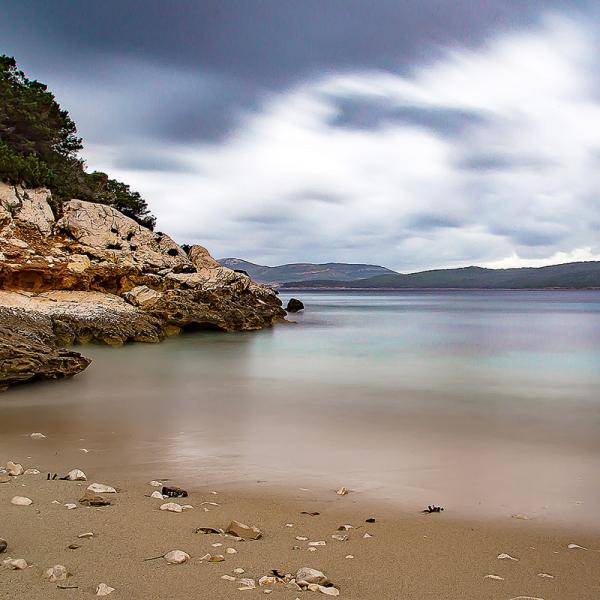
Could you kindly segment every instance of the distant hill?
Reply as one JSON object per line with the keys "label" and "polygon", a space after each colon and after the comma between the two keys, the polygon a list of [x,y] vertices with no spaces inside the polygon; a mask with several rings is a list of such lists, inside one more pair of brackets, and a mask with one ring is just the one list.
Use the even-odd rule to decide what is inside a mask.
{"label": "distant hill", "polygon": [[408,289],[412,288],[447,289],[515,289],[560,288],[567,289],[600,288],[600,262],[589,261],[568,263],[537,268],[491,269],[471,266],[465,268],[433,270],[407,274],[392,273],[352,281],[298,281],[285,283],[281,288],[319,288],[330,289],[334,288],[359,289]]}
{"label": "distant hill", "polygon": [[235,270],[242,270],[246,272],[256,281],[261,283],[280,284],[291,281],[302,282],[314,280],[343,282],[388,275],[396,275],[397,273],[384,267],[374,265],[360,264],[332,263],[319,264],[307,263],[295,263],[272,267],[256,264],[237,258],[225,258],[217,261],[222,265]]}

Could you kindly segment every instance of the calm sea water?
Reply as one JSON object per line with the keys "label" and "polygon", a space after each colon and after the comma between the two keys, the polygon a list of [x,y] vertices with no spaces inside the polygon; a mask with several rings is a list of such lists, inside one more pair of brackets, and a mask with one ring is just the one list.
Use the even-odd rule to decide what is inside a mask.
{"label": "calm sea water", "polygon": [[391,293],[300,293],[307,311],[291,317],[296,322],[260,332],[238,334],[198,333],[172,338],[159,345],[132,345],[117,349],[92,346],[82,349],[94,361],[86,372],[70,381],[23,386],[0,396],[0,463],[30,443],[24,434],[38,430],[48,435],[48,449],[87,447],[107,467],[133,469],[146,478],[174,472],[187,481],[218,482],[262,479],[291,486],[347,487],[415,509],[434,502],[460,511],[507,515],[521,512],[542,520],[600,524],[600,518],[594,511],[600,498],[600,292],[450,291]]}

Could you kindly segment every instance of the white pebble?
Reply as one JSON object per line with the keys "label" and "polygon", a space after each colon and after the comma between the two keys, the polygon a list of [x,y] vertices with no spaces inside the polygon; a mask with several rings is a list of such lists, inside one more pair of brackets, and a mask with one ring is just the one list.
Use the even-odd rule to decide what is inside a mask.
{"label": "white pebble", "polygon": [[23,559],[9,559],[4,560],[2,564],[6,567],[10,569],[17,570],[22,570],[27,568],[28,566],[27,562]]}
{"label": "white pebble", "polygon": [[34,439],[43,439],[47,436],[42,433],[38,432],[35,432],[30,434],[30,437]]}
{"label": "white pebble", "polygon": [[178,504],[173,502],[169,502],[161,505],[159,510],[181,513],[183,510],[182,506]]}
{"label": "white pebble", "polygon": [[82,470],[78,469],[72,469],[67,475],[67,479],[71,481],[86,481],[87,479],[86,475]]}
{"label": "white pebble", "polygon": [[238,551],[234,548],[230,547],[226,549],[226,553],[229,554],[236,554],[237,552]]}
{"label": "white pebble", "polygon": [[45,571],[44,576],[47,579],[51,582],[61,581],[67,579],[68,575],[67,569],[62,565],[55,565]]}
{"label": "white pebble", "polygon": [[87,490],[91,491],[95,493],[116,493],[116,489],[114,487],[103,484],[97,483],[93,483],[87,487]]}
{"label": "white pebble", "polygon": [[77,505],[73,503],[68,503],[64,505],[68,510],[72,510],[77,508]]}
{"label": "white pebble", "polygon": [[164,485],[160,482],[155,480],[151,481],[150,480],[149,485],[150,485],[154,487],[161,487]]}
{"label": "white pebble", "polygon": [[163,500],[164,498],[164,496],[158,491],[153,491],[150,497],[155,499],[159,499]]}
{"label": "white pebble", "polygon": [[34,502],[29,498],[21,496],[16,496],[11,499],[11,504],[18,506],[28,506],[32,504]]}
{"label": "white pebble", "polygon": [[101,583],[97,586],[96,591],[96,595],[99,596],[106,596],[115,591],[115,588],[113,588],[104,583]]}
{"label": "white pebble", "polygon": [[164,555],[165,561],[170,564],[181,564],[186,562],[191,557],[186,553],[180,550],[173,550]]}

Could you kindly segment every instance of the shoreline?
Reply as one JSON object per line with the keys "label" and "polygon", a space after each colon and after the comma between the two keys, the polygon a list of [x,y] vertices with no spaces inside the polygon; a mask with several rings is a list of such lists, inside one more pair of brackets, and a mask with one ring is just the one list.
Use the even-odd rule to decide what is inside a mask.
{"label": "shoreline", "polygon": [[[157,510],[164,501],[147,497],[156,489],[129,472],[111,478],[100,468],[98,473],[83,466],[88,482],[46,481],[46,474],[20,476],[0,485],[0,503],[4,517],[0,534],[10,543],[4,557],[23,558],[33,566],[23,571],[0,570],[1,597],[35,600],[71,597],[90,598],[101,581],[116,589],[111,598],[170,598],[204,597],[228,599],[243,593],[253,598],[271,588],[275,598],[320,597],[274,585],[238,592],[239,583],[222,579],[222,575],[258,579],[274,569],[291,574],[304,565],[324,572],[347,600],[440,598],[507,600],[521,596],[552,599],[595,600],[600,593],[600,534],[511,519],[502,522],[454,517],[451,509],[435,514],[420,514],[378,503],[358,492],[339,497],[334,490],[302,490],[291,484],[287,489],[267,483],[185,486],[185,478],[173,472],[168,483],[187,487],[189,497],[163,500],[194,506],[180,514]],[[199,535],[193,532],[198,527],[225,528],[231,519],[258,526],[264,534],[260,540],[239,542],[216,535]],[[116,487],[118,494],[105,494],[114,504],[103,508],[87,508],[78,503],[88,484],[97,481]],[[56,564],[63,564],[73,575],[61,583],[78,587],[69,593],[44,579],[41,572]],[[185,565],[168,565],[163,559],[144,561],[177,548],[192,556]],[[9,505],[11,496],[19,494],[31,497],[35,504],[25,507]],[[222,554],[225,560],[214,564],[200,559],[207,554]],[[92,539],[80,539],[76,536],[89,531],[95,532]],[[77,510],[66,510],[64,503],[77,502]],[[337,531],[344,523],[354,526],[347,531]],[[310,546],[311,541],[324,541],[326,545]],[[505,553],[518,560],[496,558]],[[331,535],[348,535],[344,542]],[[227,546],[236,549],[236,554],[226,553]],[[244,574],[233,573],[234,568],[244,568]],[[321,513],[312,517],[301,511]],[[567,547],[573,543],[588,549]]]}

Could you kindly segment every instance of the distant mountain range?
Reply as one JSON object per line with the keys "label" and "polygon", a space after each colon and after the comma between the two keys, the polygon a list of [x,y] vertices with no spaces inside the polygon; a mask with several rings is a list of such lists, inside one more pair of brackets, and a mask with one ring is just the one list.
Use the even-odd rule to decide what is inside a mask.
{"label": "distant mountain range", "polygon": [[305,263],[298,263],[288,264],[272,267],[260,265],[236,258],[225,258],[217,261],[223,266],[236,270],[244,271],[257,282],[277,285],[289,282],[302,282],[315,280],[341,282],[346,282],[379,276],[396,275],[396,272],[381,266],[362,264],[330,263],[321,264]]}
{"label": "distant mountain range", "polygon": [[568,263],[537,268],[491,269],[471,266],[465,268],[433,270],[407,274],[402,274],[393,272],[366,278],[359,278],[353,281],[339,279],[335,281],[323,277],[310,280],[305,279],[294,281],[289,281],[282,285],[281,289],[313,289],[317,288],[328,289],[340,288],[347,289],[475,289],[523,289],[556,288],[569,289],[600,288],[600,262],[591,261]]}

